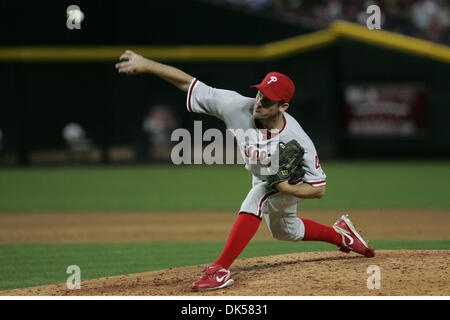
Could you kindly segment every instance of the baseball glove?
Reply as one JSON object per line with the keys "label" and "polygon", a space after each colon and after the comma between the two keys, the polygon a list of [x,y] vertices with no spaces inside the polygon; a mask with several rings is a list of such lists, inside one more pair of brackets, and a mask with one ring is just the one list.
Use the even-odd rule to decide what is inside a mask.
{"label": "baseball glove", "polygon": [[305,171],[303,167],[303,161],[302,161],[293,172],[289,180],[289,183],[292,184],[297,181],[301,178],[303,178]]}
{"label": "baseball glove", "polygon": [[285,144],[279,142],[279,166],[278,170],[275,174],[267,176],[267,180],[268,184],[272,187],[276,184],[283,181],[288,180],[292,182],[304,176],[303,164],[303,160],[304,150],[296,140],[292,140]]}

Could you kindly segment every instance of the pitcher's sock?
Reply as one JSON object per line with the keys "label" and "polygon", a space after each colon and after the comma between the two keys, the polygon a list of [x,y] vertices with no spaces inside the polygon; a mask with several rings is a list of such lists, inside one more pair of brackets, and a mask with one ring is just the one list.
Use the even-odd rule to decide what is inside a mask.
{"label": "pitcher's sock", "polygon": [[302,241],[321,241],[331,243],[339,246],[342,242],[342,237],[331,227],[321,224],[309,219],[300,218],[304,224],[305,228],[305,234]]}
{"label": "pitcher's sock", "polygon": [[220,265],[226,269],[228,269],[234,261],[244,249],[257,231],[261,221],[259,218],[254,215],[249,213],[241,212],[231,231],[225,246],[220,256],[215,263],[216,264]]}

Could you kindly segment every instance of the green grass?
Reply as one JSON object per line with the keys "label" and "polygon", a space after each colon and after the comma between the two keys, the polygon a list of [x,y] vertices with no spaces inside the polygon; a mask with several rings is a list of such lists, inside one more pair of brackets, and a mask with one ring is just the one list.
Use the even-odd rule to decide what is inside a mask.
{"label": "green grass", "polygon": [[[450,187],[450,162],[368,162],[366,163],[337,163],[331,164],[324,169],[327,174],[327,194],[323,201],[332,204],[329,208],[337,207],[344,208],[450,208],[450,198],[448,194]],[[322,204],[313,201],[307,206],[321,208]]]}
{"label": "green grass", "polygon": [[99,211],[152,210],[227,209],[236,207],[247,192],[251,184],[249,175],[243,169],[227,167],[171,166],[159,166],[155,167],[111,167],[33,169],[0,171],[0,212]]}
{"label": "green grass", "polygon": [[[67,267],[71,265],[78,265],[81,270],[81,280],[117,275],[134,273],[208,263],[220,253],[224,246],[224,242],[157,242],[154,243],[98,244],[21,244],[0,245],[0,290],[33,286],[55,283],[64,283],[70,275],[66,273]],[[249,244],[239,258],[244,258],[297,252],[330,251],[336,250],[335,246],[326,243],[312,242],[291,243],[276,241],[254,241]],[[421,249],[425,250],[438,249],[450,249],[450,240],[424,240],[420,241],[400,240],[374,240],[370,242],[377,250],[388,249]]]}
{"label": "green grass", "polygon": [[[192,210],[237,209],[251,187],[251,175],[241,166],[190,166],[103,167],[38,168],[20,169],[0,169],[0,212],[58,212],[81,211],[115,211]],[[447,193],[450,188],[450,162],[444,162],[382,162],[352,163],[329,162],[322,165],[327,175],[327,194],[323,199],[306,201],[301,204],[301,208],[328,209],[385,208],[450,208],[450,198]]]}
{"label": "green grass", "polygon": [[[89,167],[6,169],[0,170],[0,212],[26,213],[35,212],[189,210],[237,210],[251,186],[251,175],[241,166],[137,166],[133,167]],[[66,272],[68,265],[78,265],[81,269],[81,280],[208,263],[221,252],[224,242],[185,243],[177,242],[157,242],[152,243],[100,244],[0,244],[0,290],[65,282],[69,276]],[[327,196],[320,200],[309,200],[300,204],[301,208],[339,210],[363,208],[385,208],[450,209],[450,198],[447,193],[450,188],[450,162],[367,162],[361,163],[343,162],[332,162],[323,164],[327,177]],[[297,252],[336,250],[333,245],[316,242],[289,243],[276,241],[250,243],[240,258]],[[450,240],[421,241],[395,240],[375,240],[370,243],[377,249],[450,249]]]}

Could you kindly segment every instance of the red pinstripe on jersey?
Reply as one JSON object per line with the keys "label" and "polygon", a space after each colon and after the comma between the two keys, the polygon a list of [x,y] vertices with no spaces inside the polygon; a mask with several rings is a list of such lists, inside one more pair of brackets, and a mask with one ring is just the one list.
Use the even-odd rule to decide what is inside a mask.
{"label": "red pinstripe on jersey", "polygon": [[301,178],[299,179],[298,179],[291,183],[289,183],[294,185],[297,184],[301,182],[303,182],[313,185],[313,186],[321,184],[325,184],[326,182],[326,180],[319,181],[315,182],[311,182],[303,181],[303,179]]}
{"label": "red pinstripe on jersey", "polygon": [[190,112],[194,112],[192,110],[191,102],[191,98],[193,89],[195,86],[198,80],[199,79],[195,79],[189,89],[188,98],[188,109]]}
{"label": "red pinstripe on jersey", "polygon": [[312,182],[308,182],[306,183],[310,184],[314,186],[315,185],[322,184],[326,183],[326,180],[321,180],[323,181]]}
{"label": "red pinstripe on jersey", "polygon": [[285,128],[287,124],[287,122],[286,118],[282,112],[282,114],[284,122],[283,126],[276,134],[272,136],[271,131],[262,126],[260,122],[256,120],[254,122],[256,127],[261,130],[266,130],[266,136],[263,137],[263,140],[268,140],[273,138],[281,133]]}

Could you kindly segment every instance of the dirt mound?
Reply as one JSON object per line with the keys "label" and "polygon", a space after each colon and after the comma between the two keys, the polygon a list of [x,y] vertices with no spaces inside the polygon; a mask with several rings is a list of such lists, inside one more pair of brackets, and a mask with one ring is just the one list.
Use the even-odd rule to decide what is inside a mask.
{"label": "dirt mound", "polygon": [[[0,295],[55,296],[80,295],[87,296],[204,296],[208,295],[221,296],[369,296],[373,295],[394,296],[413,296],[450,295],[450,273],[448,266],[450,250],[404,250],[402,251],[378,251],[375,258],[368,259],[353,253],[347,254],[335,252],[298,253],[236,260],[231,269],[236,283],[232,286],[222,290],[202,292],[192,292],[189,285],[201,275],[202,266],[193,266],[82,281],[80,290],[68,290],[65,283],[20,289],[0,291]],[[368,266],[376,265],[380,272],[380,289],[368,289],[368,280],[373,274],[368,272]]]}

